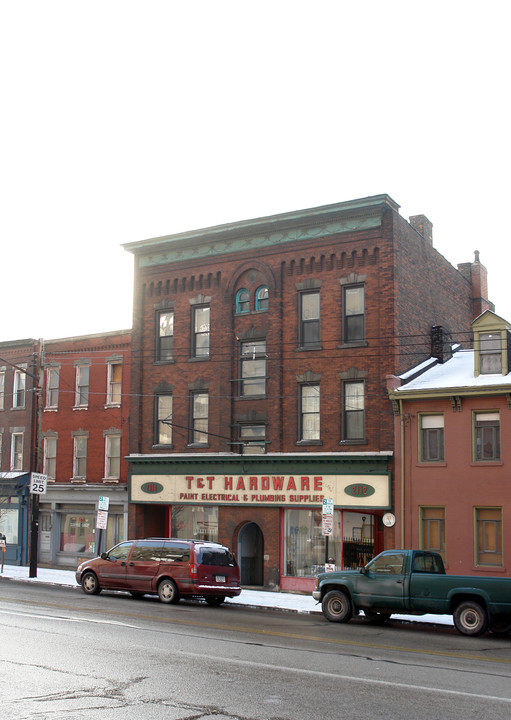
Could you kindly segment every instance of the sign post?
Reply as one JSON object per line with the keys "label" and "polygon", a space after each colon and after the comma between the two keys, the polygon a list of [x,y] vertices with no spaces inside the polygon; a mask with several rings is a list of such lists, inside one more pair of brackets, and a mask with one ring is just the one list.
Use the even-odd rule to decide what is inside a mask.
{"label": "sign post", "polygon": [[109,497],[104,496],[100,496],[98,502],[98,508],[96,522],[96,529],[99,530],[98,536],[97,549],[96,547],[97,556],[101,554],[102,531],[107,529],[109,501]]}
{"label": "sign post", "polygon": [[330,498],[323,498],[322,503],[322,535],[325,536],[325,569],[329,562],[329,554],[328,550],[329,542],[329,538],[333,533],[334,500]]}

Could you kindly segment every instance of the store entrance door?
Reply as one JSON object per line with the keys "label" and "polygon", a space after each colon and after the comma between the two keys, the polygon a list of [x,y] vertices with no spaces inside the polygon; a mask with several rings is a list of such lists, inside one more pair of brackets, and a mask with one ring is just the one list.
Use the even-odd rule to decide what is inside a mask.
{"label": "store entrance door", "polygon": [[240,566],[241,582],[242,586],[260,586],[264,585],[263,568],[264,542],[263,533],[257,524],[253,522],[248,522],[240,530],[238,538],[238,561]]}

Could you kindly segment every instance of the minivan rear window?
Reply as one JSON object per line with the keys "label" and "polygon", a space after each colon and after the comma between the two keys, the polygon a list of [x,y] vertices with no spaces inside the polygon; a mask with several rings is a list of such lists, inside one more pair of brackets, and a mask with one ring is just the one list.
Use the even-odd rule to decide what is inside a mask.
{"label": "minivan rear window", "polygon": [[225,548],[205,548],[200,549],[197,555],[199,564],[202,565],[232,567],[236,567],[236,561],[233,554]]}

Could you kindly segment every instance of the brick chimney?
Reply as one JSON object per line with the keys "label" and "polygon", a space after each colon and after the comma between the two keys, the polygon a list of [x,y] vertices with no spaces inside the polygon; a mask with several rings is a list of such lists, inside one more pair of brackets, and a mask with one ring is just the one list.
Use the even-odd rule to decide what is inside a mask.
{"label": "brick chimney", "polygon": [[442,326],[438,325],[431,326],[431,356],[437,359],[442,364],[447,360],[449,360],[452,356],[452,337]]}
{"label": "brick chimney", "polygon": [[464,263],[458,264],[458,270],[470,283],[472,287],[473,318],[476,318],[488,309],[494,311],[494,304],[488,300],[487,269],[480,262],[479,255],[479,251],[474,251],[475,258],[473,263]]}
{"label": "brick chimney", "polygon": [[432,246],[433,244],[433,225],[429,219],[424,215],[417,215],[415,216],[410,216],[409,221],[412,227]]}

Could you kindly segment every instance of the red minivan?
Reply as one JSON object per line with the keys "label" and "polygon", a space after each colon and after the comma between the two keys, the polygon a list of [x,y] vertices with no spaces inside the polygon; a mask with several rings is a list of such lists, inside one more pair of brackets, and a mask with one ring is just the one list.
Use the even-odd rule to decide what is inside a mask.
{"label": "red minivan", "polygon": [[140,597],[145,594],[157,594],[163,603],[175,603],[182,597],[202,597],[211,605],[219,605],[228,597],[236,597],[241,593],[239,568],[233,554],[227,547],[212,542],[162,538],[149,538],[120,543],[98,557],[82,562],[77,568],[76,579],[86,594],[97,594],[103,589],[128,591],[133,597]]}

